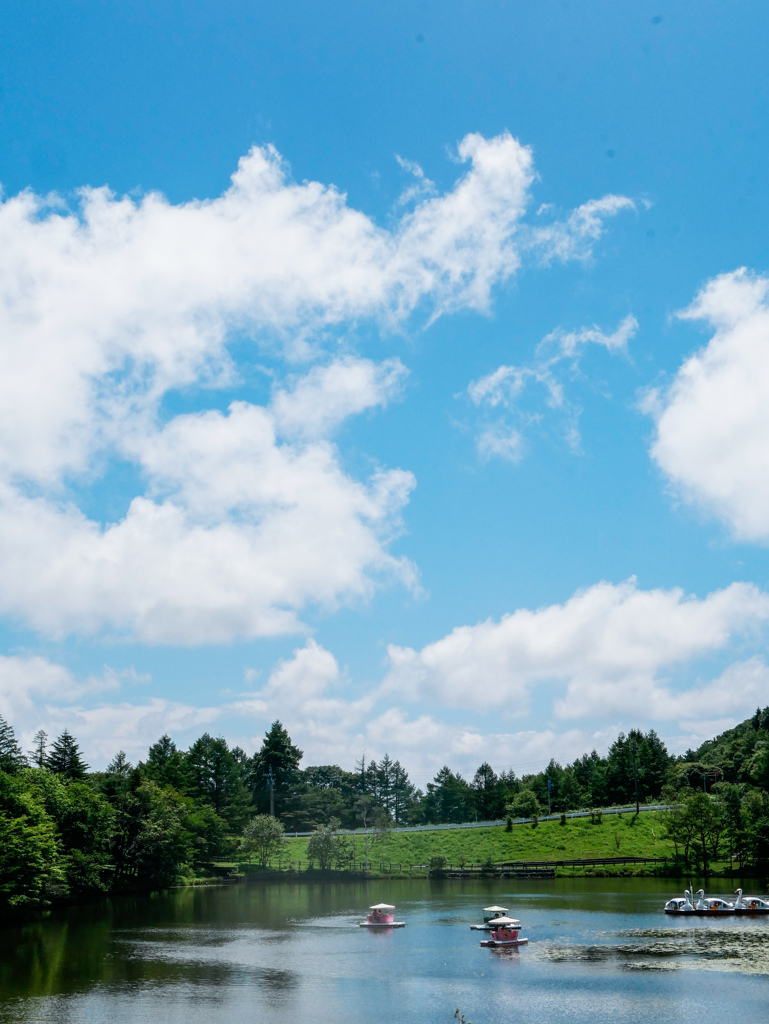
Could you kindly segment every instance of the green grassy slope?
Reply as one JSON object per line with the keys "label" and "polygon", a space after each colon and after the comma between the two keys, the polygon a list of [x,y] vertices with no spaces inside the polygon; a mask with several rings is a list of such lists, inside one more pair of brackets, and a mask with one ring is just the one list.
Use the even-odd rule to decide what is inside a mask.
{"label": "green grassy slope", "polygon": [[[568,819],[564,826],[557,821],[541,822],[535,829],[528,825],[515,825],[510,833],[502,827],[442,830],[419,832],[393,833],[383,842],[369,842],[369,862],[376,867],[380,861],[396,865],[427,864],[432,856],[443,855],[454,865],[504,861],[582,859],[604,857],[639,856],[658,857],[673,856],[672,842],[663,838],[660,816],[657,812],[645,812],[636,818],[634,814],[605,815],[600,824],[592,824],[589,818]],[[287,841],[287,853],[292,861],[306,861],[306,838],[292,838]],[[361,861],[365,858],[365,838],[355,835],[356,860]]]}

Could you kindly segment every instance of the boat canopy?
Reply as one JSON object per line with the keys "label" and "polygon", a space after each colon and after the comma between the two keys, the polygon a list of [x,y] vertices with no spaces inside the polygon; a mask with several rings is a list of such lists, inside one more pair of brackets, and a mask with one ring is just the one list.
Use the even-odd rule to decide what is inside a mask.
{"label": "boat canopy", "polygon": [[369,908],[371,910],[378,910],[382,911],[383,910],[390,911],[395,909],[395,906],[382,903],[374,905]]}
{"label": "boat canopy", "polygon": [[483,908],[484,912],[503,913],[507,913],[508,908],[504,908],[499,906],[491,906]]}
{"label": "boat canopy", "polygon": [[519,927],[521,921],[504,916],[502,917],[496,918],[492,921],[490,923],[496,927]]}

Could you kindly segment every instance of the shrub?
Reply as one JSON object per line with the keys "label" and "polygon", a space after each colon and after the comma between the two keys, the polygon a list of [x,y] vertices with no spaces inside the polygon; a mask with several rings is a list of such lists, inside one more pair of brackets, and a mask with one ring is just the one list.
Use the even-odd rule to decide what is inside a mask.
{"label": "shrub", "polygon": [[432,875],[441,875],[445,872],[448,862],[446,856],[442,855],[434,855],[430,858],[429,867],[429,873]]}

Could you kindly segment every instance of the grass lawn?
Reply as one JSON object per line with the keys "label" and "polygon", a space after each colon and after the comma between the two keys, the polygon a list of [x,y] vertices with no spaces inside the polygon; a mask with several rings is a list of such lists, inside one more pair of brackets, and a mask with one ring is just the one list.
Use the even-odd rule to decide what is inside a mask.
{"label": "grass lawn", "polygon": [[[472,829],[437,830],[422,832],[392,833],[383,840],[369,839],[369,864],[376,870],[381,862],[408,869],[409,865],[427,865],[433,855],[443,855],[454,866],[511,861],[577,859],[630,856],[662,857],[673,855],[673,844],[662,837],[660,815],[656,812],[645,812],[637,817],[633,814],[604,815],[600,823],[592,824],[590,818],[567,819],[564,826],[557,821],[541,822],[535,829],[530,825],[514,825],[511,833],[502,826]],[[289,838],[284,855],[306,867],[306,838]],[[353,837],[357,862],[365,860],[365,837],[358,835]]]}

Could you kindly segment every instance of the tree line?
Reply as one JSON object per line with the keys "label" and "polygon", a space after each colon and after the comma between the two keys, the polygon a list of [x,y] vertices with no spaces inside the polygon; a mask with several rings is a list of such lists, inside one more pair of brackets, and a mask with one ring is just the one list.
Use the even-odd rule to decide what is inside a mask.
{"label": "tree line", "polygon": [[34,907],[111,892],[149,891],[208,873],[217,861],[253,856],[266,865],[286,832],[315,832],[308,856],[322,867],[344,862],[347,852],[339,831],[360,828],[383,830],[402,824],[438,824],[540,816],[549,807],[554,812],[658,800],[679,805],[666,824],[683,861],[708,863],[726,850],[742,867],[766,862],[769,855],[769,707],[735,729],[679,757],[671,756],[655,731],[620,734],[603,757],[594,751],[563,766],[553,758],[544,771],[517,777],[511,767],[498,773],[485,761],[469,780],[444,765],[423,791],[416,787],[401,764],[386,754],[378,761],[360,758],[352,772],[335,765],[300,767],[303,755],[279,720],[273,723],[254,755],[206,733],[184,751],[166,734],[149,748],[146,758],[133,765],[120,750],[104,771],[90,771],[75,738],[66,730],[50,744],[45,732],[37,732],[31,751],[23,753],[10,724],[0,717],[0,907]]}

